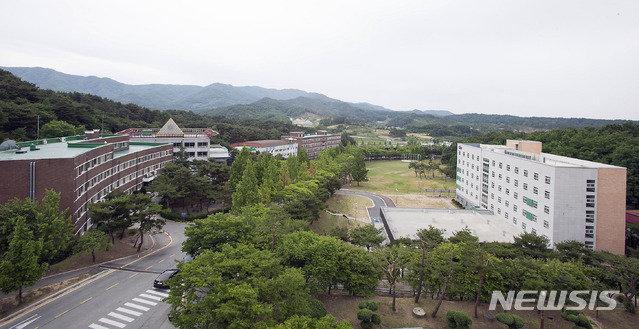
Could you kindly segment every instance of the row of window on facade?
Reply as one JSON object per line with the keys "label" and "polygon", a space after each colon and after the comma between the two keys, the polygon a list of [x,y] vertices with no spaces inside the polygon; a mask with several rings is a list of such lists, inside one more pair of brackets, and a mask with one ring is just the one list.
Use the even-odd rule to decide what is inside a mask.
{"label": "row of window on facade", "polygon": [[[174,142],[173,145],[174,148],[179,148],[183,145],[186,148],[191,148],[196,146],[196,143],[194,142]],[[209,143],[207,142],[197,142],[197,147],[200,148],[209,148]]]}
{"label": "row of window on facade", "polygon": [[[76,167],[76,178],[80,176],[89,170],[105,162],[113,159],[113,153],[107,153],[95,157],[83,163]],[[119,165],[121,171],[130,166],[141,163],[161,157],[169,154],[169,151],[160,151],[162,152],[157,152],[130,160]]]}

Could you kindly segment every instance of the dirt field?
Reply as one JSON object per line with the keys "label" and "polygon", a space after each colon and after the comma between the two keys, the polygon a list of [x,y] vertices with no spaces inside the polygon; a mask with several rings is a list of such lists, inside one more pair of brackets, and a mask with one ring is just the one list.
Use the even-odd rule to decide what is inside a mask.
{"label": "dirt field", "polygon": [[[444,300],[435,319],[429,316],[435,307],[437,300],[433,300],[428,296],[422,296],[419,303],[415,305],[413,297],[401,297],[396,300],[397,311],[393,312],[391,307],[393,298],[385,294],[368,298],[351,296],[339,291],[333,291],[331,295],[319,294],[315,296],[323,302],[328,312],[339,320],[348,319],[355,328],[361,328],[356,316],[359,302],[366,300],[373,300],[378,304],[379,310],[375,312],[380,315],[382,321],[381,325],[374,327],[379,329],[402,328],[447,328],[444,318],[447,311],[451,310],[464,311],[472,318],[473,322],[470,327],[474,329],[497,329],[508,328],[495,320],[491,322],[483,317],[483,313],[488,312],[488,304],[482,303],[478,309],[479,318],[474,318],[474,302],[448,301]],[[592,321],[597,321],[594,328],[629,329],[638,327],[639,315],[625,312],[621,306],[612,311],[599,311],[599,318],[595,319],[595,311],[588,311],[582,312]],[[545,311],[544,316],[544,329],[571,329],[575,324],[561,319],[559,311]],[[535,311],[510,311],[524,318],[525,329],[540,328],[540,315]],[[425,310],[427,316],[423,318],[417,318],[412,313],[413,307],[420,307]],[[493,315],[500,312],[494,311]]]}

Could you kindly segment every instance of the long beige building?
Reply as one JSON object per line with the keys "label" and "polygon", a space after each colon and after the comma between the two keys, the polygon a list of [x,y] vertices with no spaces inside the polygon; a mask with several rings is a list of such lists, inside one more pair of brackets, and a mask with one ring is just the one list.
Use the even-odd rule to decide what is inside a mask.
{"label": "long beige building", "polygon": [[547,237],[553,245],[561,241],[576,240],[595,250],[604,250],[623,255],[625,247],[626,168],[543,153],[541,142],[532,141],[508,140],[506,145],[458,144],[457,157],[457,169],[456,198],[466,209],[488,209],[505,221],[518,228],[519,232],[530,232]]}

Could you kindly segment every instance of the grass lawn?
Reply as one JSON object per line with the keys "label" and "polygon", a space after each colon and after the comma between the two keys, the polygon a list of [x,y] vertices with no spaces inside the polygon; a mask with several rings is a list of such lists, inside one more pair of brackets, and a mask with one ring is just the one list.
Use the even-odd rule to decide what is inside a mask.
{"label": "grass lawn", "polygon": [[373,161],[366,163],[368,171],[369,182],[361,182],[359,188],[355,182],[350,188],[373,192],[388,195],[417,194],[428,195],[424,189],[440,189],[455,190],[455,180],[451,178],[444,179],[441,173],[435,173],[435,178],[432,178],[432,173],[427,173],[427,177],[416,177],[414,170],[408,168],[409,162],[395,161]]}

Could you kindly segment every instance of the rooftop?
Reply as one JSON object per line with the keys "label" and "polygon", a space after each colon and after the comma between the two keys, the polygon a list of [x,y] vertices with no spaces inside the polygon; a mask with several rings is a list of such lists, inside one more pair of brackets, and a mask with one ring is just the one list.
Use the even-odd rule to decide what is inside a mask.
{"label": "rooftop", "polygon": [[572,167],[595,168],[621,168],[621,167],[585,160],[561,156],[548,153],[532,153],[516,150],[507,146],[502,145],[482,144],[464,144],[465,145],[480,148],[491,152],[510,156],[555,167]]}
{"label": "rooftop", "polygon": [[456,232],[462,230],[467,227],[473,235],[478,237],[480,242],[514,242],[513,237],[520,234],[517,228],[500,217],[492,214],[492,212],[484,210],[471,210],[416,208],[397,208],[381,207],[394,239],[405,237],[416,239],[416,232],[420,229],[426,229],[430,226],[445,230],[444,234],[444,238],[449,238]]}
{"label": "rooftop", "polygon": [[[73,158],[95,148],[107,145],[103,143],[91,143],[83,140],[84,143],[72,142],[61,142],[42,144],[36,146],[37,150],[30,150],[30,147],[23,147],[19,150],[15,149],[14,150],[0,151],[0,161],[27,160],[52,159],[56,159]],[[123,155],[165,144],[157,143],[138,143],[130,142],[128,150],[123,150],[114,152],[114,157],[118,157]]]}

